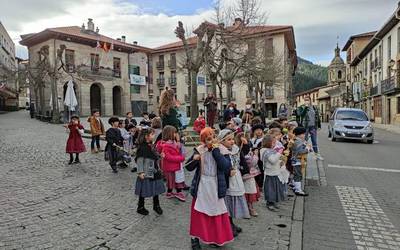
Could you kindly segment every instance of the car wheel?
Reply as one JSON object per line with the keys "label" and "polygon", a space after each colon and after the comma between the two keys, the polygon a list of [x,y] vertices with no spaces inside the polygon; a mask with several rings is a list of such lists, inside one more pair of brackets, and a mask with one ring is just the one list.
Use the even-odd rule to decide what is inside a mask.
{"label": "car wheel", "polygon": [[373,140],[374,142],[373,138],[372,140],[367,140],[368,145],[369,144],[373,144]]}

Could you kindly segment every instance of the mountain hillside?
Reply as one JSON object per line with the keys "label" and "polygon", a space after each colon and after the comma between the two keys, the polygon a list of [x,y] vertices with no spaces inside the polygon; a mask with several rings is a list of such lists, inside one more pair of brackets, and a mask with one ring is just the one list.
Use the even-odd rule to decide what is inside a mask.
{"label": "mountain hillside", "polygon": [[296,73],[293,80],[294,86],[294,93],[298,93],[304,91],[317,87],[323,86],[327,84],[328,72],[328,68],[326,67],[314,64],[311,62],[299,57],[298,60],[298,67]]}

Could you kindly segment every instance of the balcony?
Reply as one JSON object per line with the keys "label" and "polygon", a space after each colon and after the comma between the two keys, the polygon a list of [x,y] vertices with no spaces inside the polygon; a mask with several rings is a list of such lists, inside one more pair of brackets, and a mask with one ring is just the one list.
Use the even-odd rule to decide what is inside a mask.
{"label": "balcony", "polygon": [[164,61],[158,61],[160,62],[156,62],[156,68],[159,70],[164,70]]}
{"label": "balcony", "polygon": [[371,87],[370,90],[370,96],[373,96],[380,95],[380,89],[378,85],[377,86]]}
{"label": "balcony", "polygon": [[84,65],[80,65],[76,67],[77,74],[81,76],[92,80],[112,80],[114,76],[114,72],[113,69],[109,68],[100,67]]}
{"label": "balcony", "polygon": [[165,86],[165,79],[163,78],[158,78],[157,80],[157,84],[159,88],[164,88]]}
{"label": "balcony", "polygon": [[177,85],[177,81],[176,77],[172,77],[168,79],[169,81],[169,85],[172,87]]}
{"label": "balcony", "polygon": [[117,78],[121,78],[121,72],[118,68],[117,70],[113,70],[113,76]]}
{"label": "balcony", "polygon": [[176,61],[177,60],[169,60],[168,63],[168,67],[171,69],[176,69],[177,66]]}
{"label": "balcony", "polygon": [[389,94],[394,92],[400,89],[399,88],[399,87],[394,76],[391,77],[382,81],[381,84],[381,93],[384,94]]}

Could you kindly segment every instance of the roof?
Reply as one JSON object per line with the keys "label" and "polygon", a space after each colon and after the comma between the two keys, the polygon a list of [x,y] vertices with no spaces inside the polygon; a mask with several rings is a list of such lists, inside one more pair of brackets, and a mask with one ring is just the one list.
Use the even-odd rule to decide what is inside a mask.
{"label": "roof", "polygon": [[378,31],[370,31],[372,32],[367,32],[359,34],[354,35],[349,38],[342,50],[343,51],[347,51],[351,44],[354,40],[354,39],[361,38],[373,37],[376,33]]}
{"label": "roof", "polygon": [[385,23],[382,27],[382,28],[378,30],[361,52],[360,51],[359,55],[354,58],[350,65],[353,66],[357,65],[361,60],[363,58],[377,45],[390,30],[396,25],[400,22],[400,21],[397,17],[397,13],[400,11],[399,7],[397,7],[393,14],[391,16]]}
{"label": "roof", "polygon": [[66,27],[48,28],[38,33],[33,33],[29,34],[21,35],[22,40],[20,41],[20,45],[31,46],[40,42],[44,40],[48,40],[50,36],[51,37],[66,36],[73,38],[84,39],[82,40],[90,41],[96,43],[97,41],[112,44],[117,47],[139,51],[149,52],[152,49],[120,41],[91,31],[86,31],[88,30],[83,31],[81,27],[75,26],[68,26]]}
{"label": "roof", "polygon": [[304,91],[300,92],[295,94],[296,97],[299,96],[310,93],[318,91],[318,90],[326,87],[329,85],[325,85],[317,87]]}
{"label": "roof", "polygon": [[[178,41],[176,42],[175,42],[167,44],[154,48],[153,47],[154,52],[162,52],[174,50],[178,50],[182,48],[183,48],[183,43],[182,41]],[[189,37],[187,40],[189,46],[197,44],[197,40],[198,40],[197,36],[193,36],[195,37]]]}

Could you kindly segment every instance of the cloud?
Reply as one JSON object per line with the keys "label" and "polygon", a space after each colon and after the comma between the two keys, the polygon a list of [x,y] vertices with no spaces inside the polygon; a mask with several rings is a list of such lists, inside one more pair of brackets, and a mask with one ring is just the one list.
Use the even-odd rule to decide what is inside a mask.
{"label": "cloud", "polygon": [[[38,32],[50,27],[66,26],[75,25],[79,26],[90,17],[94,19],[95,25],[99,27],[102,34],[116,38],[126,34],[128,42],[137,41],[143,46],[154,47],[177,40],[173,33],[179,19],[191,30],[205,20],[214,20],[214,10],[209,1],[202,1],[203,6],[196,2],[196,11],[182,15],[171,14],[171,10],[183,7],[176,7],[176,1],[171,1],[169,11],[160,11],[160,7],[149,8],[149,6],[136,5],[133,0],[34,0],[16,0],[1,4],[0,13],[1,20],[6,27],[17,46],[17,55],[26,55],[26,49],[18,45],[19,36],[25,33]],[[328,61],[332,59],[338,35],[341,47],[351,35],[369,31],[379,29],[393,12],[397,5],[397,0],[331,0],[327,1],[315,0],[260,0],[263,9],[268,15],[268,24],[286,24],[294,26],[298,55],[313,61]],[[230,5],[234,0],[224,0],[225,4]]]}

